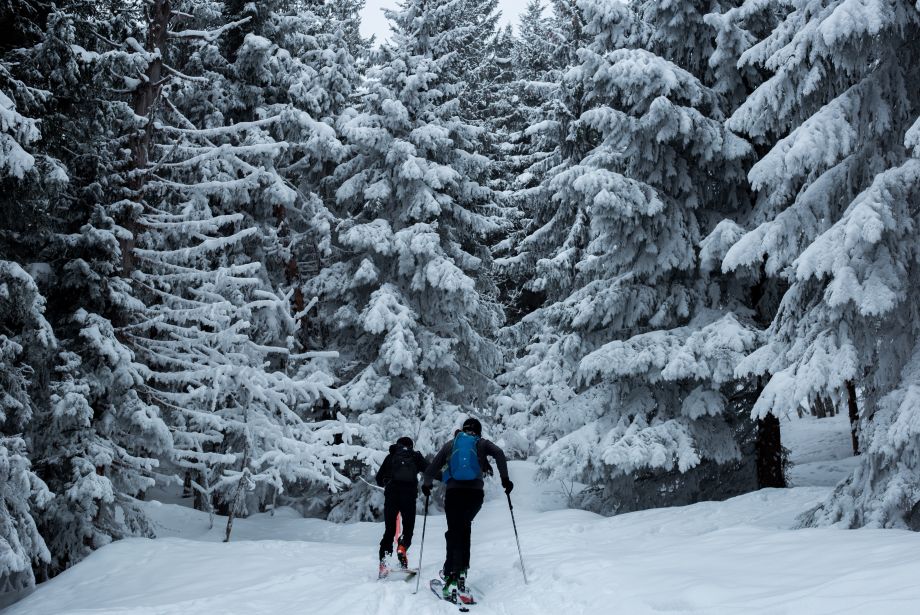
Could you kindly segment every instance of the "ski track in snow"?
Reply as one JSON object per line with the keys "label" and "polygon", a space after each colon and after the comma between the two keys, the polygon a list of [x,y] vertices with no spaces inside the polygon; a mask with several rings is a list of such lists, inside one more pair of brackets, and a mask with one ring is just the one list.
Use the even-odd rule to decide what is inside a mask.
{"label": "ski track in snow", "polygon": [[[475,522],[471,580],[481,600],[470,612],[485,615],[587,614],[782,615],[908,614],[917,612],[920,534],[895,530],[792,529],[797,515],[829,494],[826,486],[761,491],[725,501],[645,511],[607,518],[583,511],[566,509],[560,488],[533,482],[534,466],[528,462],[512,462],[513,498],[530,585],[523,584],[507,502],[497,485],[491,483],[487,502]],[[320,613],[327,615],[455,614],[458,607],[435,600],[426,584],[436,575],[444,555],[444,516],[439,513],[429,516],[419,594],[413,595],[415,580],[376,581],[375,555],[383,525],[374,523],[341,525],[301,517],[289,508],[236,521],[232,542],[222,543],[222,518],[209,531],[207,516],[183,506],[146,503],[161,539],[127,539],[104,547],[74,568],[40,586],[35,593],[4,611],[2,615],[217,615]],[[799,468],[798,480],[817,476],[821,484],[837,482],[853,465],[846,452],[847,423],[837,419],[784,423],[784,437]],[[422,522],[420,515],[410,561],[417,564]]]}

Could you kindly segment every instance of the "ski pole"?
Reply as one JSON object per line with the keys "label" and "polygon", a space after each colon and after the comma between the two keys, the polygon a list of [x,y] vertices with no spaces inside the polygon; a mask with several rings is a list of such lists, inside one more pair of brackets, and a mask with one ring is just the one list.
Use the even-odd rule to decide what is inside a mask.
{"label": "ski pole", "polygon": [[521,550],[517,528],[513,511],[513,506],[511,501],[510,494],[506,492],[511,517],[520,560],[522,572],[525,584],[526,586],[528,583]]}
{"label": "ski pole", "polygon": [[415,590],[412,594],[417,594],[419,590],[419,586],[421,577],[422,565],[422,559],[424,551],[425,529],[426,531],[427,520],[429,505],[429,497],[431,496],[426,495],[423,522],[423,528],[420,549],[418,572],[416,575],[417,581]]}

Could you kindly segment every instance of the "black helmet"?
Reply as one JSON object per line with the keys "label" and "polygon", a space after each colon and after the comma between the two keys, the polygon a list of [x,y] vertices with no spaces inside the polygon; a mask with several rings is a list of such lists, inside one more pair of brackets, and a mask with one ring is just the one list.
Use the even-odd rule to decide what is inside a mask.
{"label": "black helmet", "polygon": [[471,417],[465,420],[462,426],[462,430],[465,432],[471,433],[480,437],[482,433],[482,426],[479,420],[475,418]]}
{"label": "black helmet", "polygon": [[414,444],[412,439],[406,436],[397,439],[396,444],[400,445],[408,449],[413,449]]}

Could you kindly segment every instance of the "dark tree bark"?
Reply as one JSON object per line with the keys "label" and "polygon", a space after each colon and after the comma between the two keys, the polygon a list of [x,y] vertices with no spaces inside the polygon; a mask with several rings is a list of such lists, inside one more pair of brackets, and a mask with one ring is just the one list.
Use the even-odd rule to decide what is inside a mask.
{"label": "dark tree bark", "polygon": [[815,398],[811,405],[812,407],[812,414],[818,418],[824,418],[836,416],[836,410],[833,402],[828,397],[820,396]]}
{"label": "dark tree bark", "polygon": [[777,417],[771,414],[761,419],[757,419],[757,475],[759,488],[782,488],[786,487],[784,460],[782,448],[780,423]]}
{"label": "dark tree bark", "polygon": [[827,417],[827,413],[824,405],[824,401],[822,397],[818,397],[814,399],[811,405],[811,411],[812,415],[819,419],[825,418]]}
{"label": "dark tree bark", "polygon": [[851,432],[852,447],[854,455],[860,455],[858,433],[858,427],[859,413],[857,403],[855,384],[851,381],[847,381],[846,386],[848,401],[848,407]]}
{"label": "dark tree bark", "polygon": [[[129,187],[136,202],[141,205],[144,198],[153,130],[152,114],[159,98],[164,80],[163,75],[163,61],[172,13],[171,0],[154,0],[149,3],[148,14],[149,24],[145,49],[151,53],[158,52],[147,66],[143,81],[134,91],[132,97],[132,106],[135,116],[145,119],[130,140],[131,162]],[[134,268],[134,238],[140,230],[134,213],[131,218],[125,222],[125,226],[131,233],[131,237],[121,240],[123,275],[130,276]]]}
{"label": "dark tree bark", "polygon": [[194,494],[192,486],[191,472],[187,470],[184,474],[182,498],[191,498]]}

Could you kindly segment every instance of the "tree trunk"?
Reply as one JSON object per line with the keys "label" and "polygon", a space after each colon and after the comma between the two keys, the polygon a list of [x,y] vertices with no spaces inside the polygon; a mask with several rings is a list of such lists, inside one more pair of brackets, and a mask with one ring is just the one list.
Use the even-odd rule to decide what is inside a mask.
{"label": "tree trunk", "polygon": [[765,417],[757,420],[757,440],[756,444],[757,458],[757,470],[758,488],[782,488],[786,487],[782,449],[780,423],[776,416],[770,414]]}
{"label": "tree trunk", "polygon": [[812,414],[819,418],[824,418],[836,416],[836,413],[833,401],[827,397],[823,396],[816,397],[812,403]]}
{"label": "tree trunk", "polygon": [[193,494],[191,475],[190,471],[186,470],[184,474],[182,498],[192,498]]}
{"label": "tree trunk", "polygon": [[860,453],[858,435],[858,427],[859,413],[857,403],[855,386],[852,381],[847,381],[846,387],[848,398],[848,406],[853,454],[858,456]]}
{"label": "tree trunk", "polygon": [[[149,25],[145,48],[147,52],[155,55],[148,65],[141,83],[134,91],[132,97],[132,110],[137,118],[143,118],[143,124],[139,126],[130,140],[131,162],[129,187],[133,193],[133,199],[140,205],[143,201],[153,131],[152,112],[161,92],[163,81],[163,59],[172,13],[171,0],[152,0],[149,4]],[[123,274],[127,277],[132,273],[134,266],[134,238],[140,229],[136,221],[136,213],[132,213],[130,219],[123,223],[130,232],[130,237],[121,239]]]}
{"label": "tree trunk", "polygon": [[823,397],[820,396],[815,398],[811,404],[812,415],[819,419],[827,418],[827,414],[825,406]]}
{"label": "tree trunk", "polygon": [[234,511],[232,506],[230,512],[228,516],[228,521],[225,530],[225,537],[223,542],[229,542],[232,530],[234,518]]}

